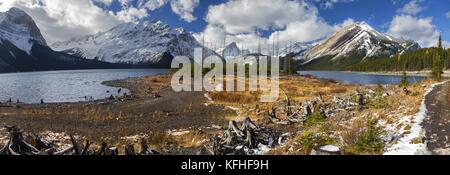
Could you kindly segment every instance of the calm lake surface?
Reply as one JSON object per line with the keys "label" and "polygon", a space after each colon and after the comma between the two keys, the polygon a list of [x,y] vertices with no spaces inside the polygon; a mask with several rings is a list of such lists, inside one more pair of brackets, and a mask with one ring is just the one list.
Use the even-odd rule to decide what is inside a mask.
{"label": "calm lake surface", "polygon": [[39,103],[42,98],[46,103],[67,102],[77,102],[90,100],[90,96],[95,100],[108,98],[112,94],[116,96],[126,93],[130,94],[129,90],[123,88],[120,94],[118,92],[118,88],[111,87],[100,84],[105,81],[124,79],[134,77],[139,77],[160,74],[168,71],[164,69],[112,69],[110,70],[80,70],[58,71],[35,72],[19,73],[12,73],[0,74],[0,101],[2,102],[7,101],[10,97],[15,103],[17,98],[24,103]]}
{"label": "calm lake surface", "polygon": [[[330,71],[299,71],[298,73],[301,75],[311,75],[320,78],[332,79],[348,84],[359,84],[363,85],[380,84],[398,84],[401,80],[401,76],[393,75],[377,75],[369,74],[354,72]],[[427,77],[411,76],[408,79],[411,83],[419,81],[424,79]]]}

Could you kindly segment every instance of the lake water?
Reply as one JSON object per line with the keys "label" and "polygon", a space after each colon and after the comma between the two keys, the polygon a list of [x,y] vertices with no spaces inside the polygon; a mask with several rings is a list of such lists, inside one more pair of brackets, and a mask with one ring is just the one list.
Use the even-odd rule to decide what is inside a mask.
{"label": "lake water", "polygon": [[11,98],[15,103],[17,98],[24,103],[40,103],[42,98],[46,103],[65,102],[77,102],[89,100],[92,98],[95,100],[108,98],[112,94],[115,96],[130,93],[128,89],[123,89],[120,94],[118,92],[119,88],[110,87],[100,84],[105,81],[124,79],[134,77],[139,77],[159,74],[167,72],[167,70],[161,69],[113,69],[109,70],[80,70],[58,71],[35,72],[19,73],[12,73],[0,74],[0,101],[4,102]]}
{"label": "lake water", "polygon": [[[401,76],[393,75],[377,75],[353,72],[331,71],[299,71],[298,73],[301,75],[311,75],[315,77],[328,79],[332,79],[348,84],[360,84],[364,85],[375,84],[398,84],[401,80]],[[411,83],[419,81],[424,79],[427,77],[411,76],[408,79]]]}

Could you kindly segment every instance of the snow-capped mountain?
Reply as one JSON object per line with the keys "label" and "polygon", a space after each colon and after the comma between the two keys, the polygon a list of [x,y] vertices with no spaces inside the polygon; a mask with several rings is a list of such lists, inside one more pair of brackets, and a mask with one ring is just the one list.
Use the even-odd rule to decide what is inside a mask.
{"label": "snow-capped mountain", "polygon": [[236,57],[241,56],[242,53],[238,46],[236,42],[233,42],[229,44],[224,48],[221,48],[217,50],[216,51],[217,54],[221,55],[225,58],[232,58]]}
{"label": "snow-capped mountain", "polygon": [[[108,31],[73,39],[65,42],[58,42],[51,45],[53,49],[92,60],[99,60],[112,63],[119,63],[141,65],[154,65],[162,67],[170,67],[171,60],[175,56],[186,56],[193,59],[194,53],[194,49],[202,46],[189,32],[182,28],[173,29],[168,25],[160,21],[151,21],[153,22],[133,23],[127,23],[121,24],[113,28]],[[209,49],[205,49],[206,56],[216,53]]]}
{"label": "snow-capped mountain", "polygon": [[0,72],[34,71],[47,70],[79,69],[94,68],[115,68],[120,66],[96,61],[90,61],[54,51],[48,47],[46,41],[32,18],[27,13],[17,8],[12,8],[8,11],[0,14]]}
{"label": "snow-capped mountain", "polygon": [[295,58],[293,59],[302,59],[314,45],[311,43],[306,43],[296,42],[286,46],[285,48],[280,51],[279,55],[280,57],[291,56]]}
{"label": "snow-capped mountain", "polygon": [[413,41],[400,39],[395,38],[377,31],[367,24],[363,22],[349,25],[341,29],[323,42],[311,48],[303,57],[304,65],[312,61],[318,63],[317,59],[327,59],[328,63],[337,63],[342,64],[347,59],[351,57],[352,61],[358,60],[361,61],[371,57],[384,56],[390,56],[399,53],[409,52],[420,48],[419,44]]}
{"label": "snow-capped mountain", "polygon": [[30,55],[32,47],[34,44],[38,44],[46,47],[47,44],[39,29],[31,17],[23,11],[17,8],[12,7],[9,11],[0,14],[0,36],[1,40],[5,41],[6,40],[10,42],[17,47]]}

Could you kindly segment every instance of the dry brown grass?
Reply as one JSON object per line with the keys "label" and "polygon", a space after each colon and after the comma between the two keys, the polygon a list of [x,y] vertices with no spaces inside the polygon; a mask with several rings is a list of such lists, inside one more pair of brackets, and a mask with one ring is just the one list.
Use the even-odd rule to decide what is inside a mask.
{"label": "dry brown grass", "polygon": [[[264,114],[274,106],[278,105],[286,99],[283,90],[287,93],[293,103],[301,103],[305,100],[310,100],[318,96],[321,96],[325,99],[331,99],[333,95],[346,93],[354,91],[356,87],[352,85],[343,85],[331,80],[314,79],[314,78],[299,76],[294,76],[288,77],[284,76],[280,78],[280,88],[281,88],[278,101],[274,103],[260,103],[260,96],[268,92],[251,92],[247,91],[243,92],[211,92],[210,95],[216,104],[236,107],[240,108],[239,113],[242,115],[252,116],[256,115],[255,110],[257,105]],[[248,80],[246,83],[246,87],[248,87]],[[242,82],[244,80],[240,79],[238,81]]]}
{"label": "dry brown grass", "polygon": [[258,93],[248,92],[231,92],[233,93],[227,92],[213,92],[215,93],[211,93],[211,97],[214,101],[223,103],[240,104],[249,104],[257,102],[260,99],[258,98],[259,94]]}

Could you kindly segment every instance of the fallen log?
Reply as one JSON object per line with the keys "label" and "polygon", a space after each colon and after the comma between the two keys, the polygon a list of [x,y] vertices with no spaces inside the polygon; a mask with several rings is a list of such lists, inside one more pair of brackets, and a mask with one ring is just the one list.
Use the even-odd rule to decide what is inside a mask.
{"label": "fallen log", "polygon": [[53,155],[65,155],[69,153],[74,151],[74,147],[73,146],[69,146],[71,147],[68,147],[60,151],[54,153]]}

